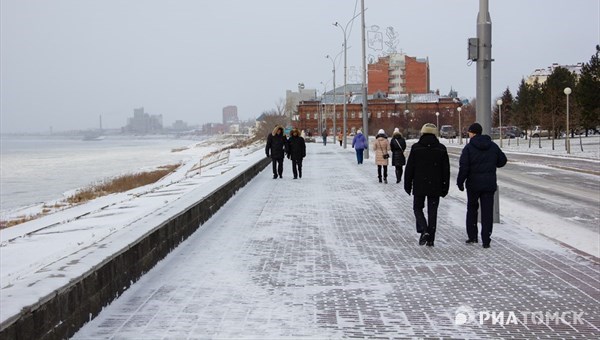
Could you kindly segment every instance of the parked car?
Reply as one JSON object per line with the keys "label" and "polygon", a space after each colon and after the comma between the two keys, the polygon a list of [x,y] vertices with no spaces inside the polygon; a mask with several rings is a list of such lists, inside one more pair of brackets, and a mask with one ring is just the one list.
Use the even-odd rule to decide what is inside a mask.
{"label": "parked car", "polygon": [[528,132],[528,135],[531,137],[548,137],[550,134],[549,130],[541,129],[541,127],[540,126],[536,126]]}
{"label": "parked car", "polygon": [[508,134],[510,131],[510,134],[514,136],[513,138],[516,137],[525,137],[525,133],[519,128],[516,126],[506,126],[505,128]]}
{"label": "parked car", "polygon": [[440,137],[447,138],[455,138],[456,136],[456,132],[454,128],[450,125],[442,125],[440,129]]}
{"label": "parked car", "polygon": [[[502,127],[503,140],[504,139],[509,139],[516,138],[517,135],[516,135],[514,130],[510,129],[507,127]],[[491,132],[490,137],[493,139],[499,139],[500,135],[498,126],[496,127],[491,129]]]}

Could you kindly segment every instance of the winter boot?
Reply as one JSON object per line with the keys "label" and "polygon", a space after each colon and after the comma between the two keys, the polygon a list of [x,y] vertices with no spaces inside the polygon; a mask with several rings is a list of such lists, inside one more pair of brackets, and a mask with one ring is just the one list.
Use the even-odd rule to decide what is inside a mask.
{"label": "winter boot", "polygon": [[419,245],[421,245],[421,246],[426,244],[427,240],[427,239],[429,235],[425,233],[421,233],[421,235],[419,239]]}

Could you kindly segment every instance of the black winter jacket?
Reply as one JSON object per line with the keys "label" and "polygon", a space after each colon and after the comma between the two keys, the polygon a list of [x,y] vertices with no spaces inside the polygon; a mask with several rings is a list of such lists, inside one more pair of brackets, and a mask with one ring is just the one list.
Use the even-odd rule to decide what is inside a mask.
{"label": "black winter jacket", "polygon": [[480,192],[494,192],[497,188],[496,168],[503,167],[507,162],[507,157],[488,135],[475,135],[463,149],[459,161],[459,172],[457,178],[457,186],[463,187],[466,180],[466,188],[471,191]]}
{"label": "black winter jacket", "polygon": [[288,140],[288,147],[287,152],[292,160],[302,160],[306,155],[306,147],[304,138],[300,136],[296,136],[292,135]]}
{"label": "black winter jacket", "polygon": [[[265,148],[265,152],[267,157],[271,157],[273,159],[283,159],[285,156],[285,151],[287,140],[283,133],[283,127],[277,125],[272,133],[268,135],[267,139],[267,143]],[[282,130],[278,135],[277,130]]]}
{"label": "black winter jacket", "polygon": [[393,137],[390,142],[390,147],[392,151],[392,166],[400,166],[405,165],[406,161],[404,154],[404,152],[406,149],[406,142],[401,134],[395,133]]}
{"label": "black winter jacket", "polygon": [[423,134],[417,143],[412,145],[405,170],[404,184],[405,190],[410,193],[412,188],[413,194],[419,196],[438,196],[445,197],[449,191],[450,170],[449,157],[445,146],[441,144],[435,135],[431,134]]}

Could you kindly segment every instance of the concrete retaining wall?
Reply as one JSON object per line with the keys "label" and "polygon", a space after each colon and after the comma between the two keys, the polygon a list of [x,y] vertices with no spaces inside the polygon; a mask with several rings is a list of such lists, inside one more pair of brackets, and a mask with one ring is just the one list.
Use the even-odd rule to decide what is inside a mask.
{"label": "concrete retaining wall", "polygon": [[237,192],[270,163],[270,159],[265,158],[196,204],[186,209],[128,248],[122,250],[93,270],[58,291],[43,302],[23,309],[18,317],[9,325],[5,325],[0,332],[0,339],[65,339],[70,337],[87,322],[94,317],[107,305],[122,294],[131,284],[135,282],[183,241],[193,233]]}

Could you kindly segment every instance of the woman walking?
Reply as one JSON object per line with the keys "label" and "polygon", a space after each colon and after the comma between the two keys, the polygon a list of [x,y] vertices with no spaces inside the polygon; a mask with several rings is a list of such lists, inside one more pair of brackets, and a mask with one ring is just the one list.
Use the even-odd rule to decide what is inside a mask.
{"label": "woman walking", "polygon": [[392,138],[390,142],[390,146],[392,153],[392,166],[395,166],[396,183],[400,183],[402,177],[403,171],[403,166],[405,165],[406,161],[404,154],[404,152],[406,149],[406,142],[398,128],[395,128]]}
{"label": "woman walking", "polygon": [[364,135],[363,135],[361,130],[358,130],[352,141],[352,146],[355,150],[358,164],[363,164],[363,151],[368,147],[368,143]]}
{"label": "woman walking", "polygon": [[292,169],[294,177],[292,178],[297,179],[298,177],[302,178],[302,163],[303,159],[306,155],[306,149],[305,142],[304,138],[300,136],[300,132],[296,127],[291,131],[291,135],[288,140],[287,147],[287,156],[292,162]]}
{"label": "woman walking", "polygon": [[382,168],[383,170],[383,182],[387,184],[387,169],[388,165],[389,153],[390,149],[387,137],[383,129],[380,129],[376,136],[376,140],[374,144],[375,158],[375,162],[377,166],[377,170],[379,182],[382,183]]}

